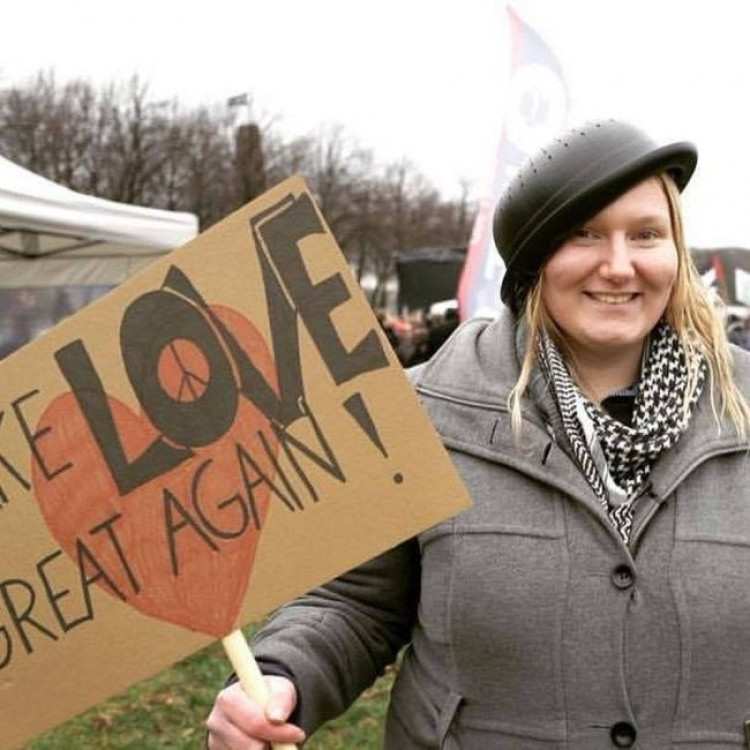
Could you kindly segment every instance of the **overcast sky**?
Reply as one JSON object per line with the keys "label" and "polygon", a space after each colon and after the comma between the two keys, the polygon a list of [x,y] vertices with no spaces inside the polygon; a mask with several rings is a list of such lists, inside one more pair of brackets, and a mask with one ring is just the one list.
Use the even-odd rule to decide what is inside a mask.
{"label": "overcast sky", "polygon": [[[506,4],[503,0],[383,0],[369,3],[346,0],[213,0],[203,3],[144,0],[110,3],[99,0],[26,0],[6,4],[3,12],[4,40],[0,52],[0,87],[19,84],[39,70],[54,71],[59,82],[79,76],[97,83],[121,82],[138,73],[155,98],[177,99],[186,105],[223,104],[231,96],[247,92],[252,98],[255,118],[275,118],[285,135],[300,135],[329,124],[341,124],[346,134],[385,163],[406,157],[447,196],[458,194],[461,182],[467,180],[474,198],[488,192],[507,90],[509,37]],[[713,0],[710,4],[677,0],[517,0],[508,4],[545,40],[564,70],[570,99],[569,123],[600,116],[626,117],[654,132],[659,138],[694,139],[700,150],[699,170],[685,194],[689,240],[697,246],[750,245],[750,207],[746,198],[750,163],[749,46],[747,39],[747,0]]]}

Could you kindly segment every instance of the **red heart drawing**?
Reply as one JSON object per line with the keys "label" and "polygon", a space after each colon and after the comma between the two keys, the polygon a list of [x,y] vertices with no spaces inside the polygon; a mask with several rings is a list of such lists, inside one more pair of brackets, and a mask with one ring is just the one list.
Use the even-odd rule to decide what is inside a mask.
{"label": "red heart drawing", "polygon": [[[249,400],[241,396],[234,423],[224,436],[211,445],[194,449],[195,455],[175,468],[124,496],[119,495],[113,478],[73,393],[64,393],[49,404],[36,428],[45,431],[45,456],[57,466],[69,462],[71,466],[49,480],[34,462],[33,490],[50,531],[65,552],[78,564],[86,586],[93,582],[145,614],[220,638],[233,630],[247,587],[267,510],[278,442],[265,415]],[[165,349],[159,360],[159,377],[165,392],[182,401],[197,397],[210,375],[203,353],[188,340],[178,340]],[[228,307],[212,308],[274,389],[278,390],[275,367],[265,342],[253,324]],[[110,396],[109,403],[127,457],[139,456],[159,435],[149,420]]]}

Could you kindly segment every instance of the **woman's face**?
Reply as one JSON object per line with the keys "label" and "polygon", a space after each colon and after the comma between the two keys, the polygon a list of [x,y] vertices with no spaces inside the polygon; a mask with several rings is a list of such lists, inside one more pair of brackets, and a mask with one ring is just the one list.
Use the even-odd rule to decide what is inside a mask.
{"label": "woman's face", "polygon": [[645,180],[624,194],[576,230],[551,257],[542,271],[541,297],[548,313],[564,333],[574,354],[584,360],[605,355],[640,357],[644,340],[665,311],[678,270],[678,255],[673,235],[668,201],[658,177]]}

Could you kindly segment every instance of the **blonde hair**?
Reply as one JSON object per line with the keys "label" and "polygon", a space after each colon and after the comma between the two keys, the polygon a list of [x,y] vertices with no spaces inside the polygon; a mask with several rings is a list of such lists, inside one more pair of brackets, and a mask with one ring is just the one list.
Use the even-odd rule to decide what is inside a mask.
{"label": "blonde hair", "polygon": [[[677,274],[663,318],[675,332],[686,353],[689,365],[687,391],[684,408],[688,410],[690,401],[698,385],[695,353],[701,354],[707,364],[711,407],[718,427],[722,418],[727,417],[743,441],[747,439],[750,429],[750,406],[734,380],[732,369],[733,359],[721,312],[708,297],[685,240],[679,192],[673,180],[665,173],[658,176],[668,202],[674,242],[677,250],[678,262]],[[529,386],[542,332],[545,330],[566,361],[573,362],[573,354],[562,331],[551,318],[542,302],[540,274],[526,296],[522,313],[529,334],[519,376],[508,398],[514,436],[520,437],[522,420],[521,401]]]}

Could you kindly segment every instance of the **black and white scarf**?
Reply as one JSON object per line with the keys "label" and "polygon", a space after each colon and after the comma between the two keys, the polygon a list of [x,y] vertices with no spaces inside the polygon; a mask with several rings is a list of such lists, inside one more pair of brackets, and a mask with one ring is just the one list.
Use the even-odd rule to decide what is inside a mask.
{"label": "black and white scarf", "polygon": [[[706,364],[702,356],[696,353],[688,363],[685,351],[674,331],[665,323],[659,323],[652,333],[638,385],[631,426],[623,424],[587,398],[575,383],[561,355],[546,333],[541,336],[539,351],[541,367],[547,376],[577,463],[618,532],[627,544],[630,537],[635,499],[643,486],[657,457],[675,444],[686,427],[705,382]],[[689,375],[695,372],[696,386],[687,404]]]}

